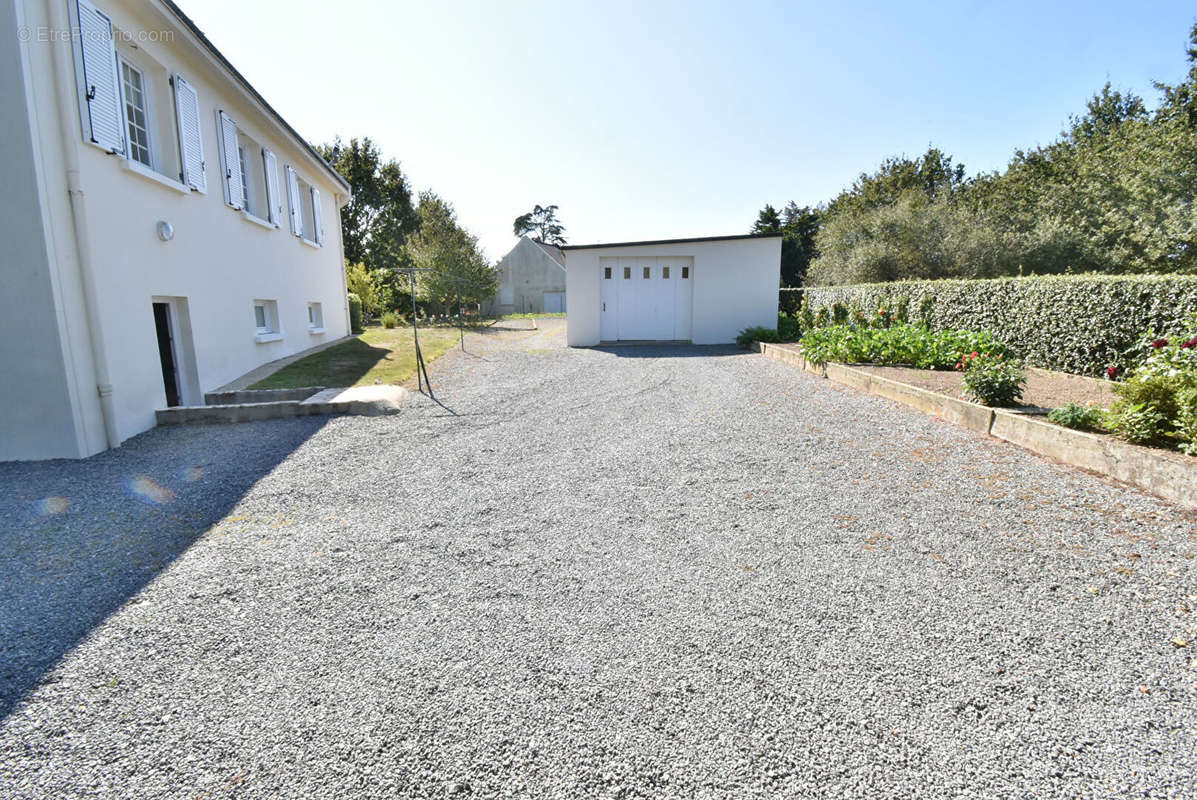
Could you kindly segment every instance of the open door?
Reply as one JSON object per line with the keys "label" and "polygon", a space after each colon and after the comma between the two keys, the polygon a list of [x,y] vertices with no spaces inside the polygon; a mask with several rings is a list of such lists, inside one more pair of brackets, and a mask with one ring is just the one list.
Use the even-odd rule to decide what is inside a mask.
{"label": "open door", "polygon": [[153,302],[153,309],[162,374],[168,407],[180,406],[179,379],[172,328],[171,309],[170,304],[165,302]]}

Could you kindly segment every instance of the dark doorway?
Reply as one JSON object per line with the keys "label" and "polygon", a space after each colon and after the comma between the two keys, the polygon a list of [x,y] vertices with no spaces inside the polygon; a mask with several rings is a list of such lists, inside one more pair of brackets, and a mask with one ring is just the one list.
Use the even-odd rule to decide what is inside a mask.
{"label": "dark doorway", "polygon": [[162,373],[168,406],[172,407],[180,405],[178,377],[175,359],[175,354],[171,326],[170,304],[163,302],[153,302],[153,308]]}

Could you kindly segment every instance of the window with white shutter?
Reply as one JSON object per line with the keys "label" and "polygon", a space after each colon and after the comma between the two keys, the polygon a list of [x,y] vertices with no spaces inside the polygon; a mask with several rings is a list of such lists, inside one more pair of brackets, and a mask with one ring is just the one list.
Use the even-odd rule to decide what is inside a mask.
{"label": "window with white shutter", "polygon": [[266,203],[267,209],[268,221],[277,227],[281,224],[282,210],[282,199],[280,195],[277,172],[277,159],[274,153],[267,148],[263,148],[262,155],[267,199]]}
{"label": "window with white shutter", "polygon": [[86,111],[84,130],[90,141],[110,152],[123,155],[125,151],[124,117],[112,24],[110,18],[86,0],[77,0],[79,35],[75,37],[77,61],[82,77],[80,91]]}
{"label": "window with white shutter", "polygon": [[322,215],[320,203],[320,191],[316,188],[311,186],[310,193],[312,208],[312,214],[314,231],[312,238],[318,246],[323,244],[323,236]]}
{"label": "window with white shutter", "polygon": [[181,158],[181,179],[183,183],[192,188],[202,192],[206,191],[205,161],[200,126],[200,116],[197,91],[181,76],[176,74],[171,78],[173,83]]}
{"label": "window with white shutter", "polygon": [[236,209],[243,209],[245,194],[244,182],[238,150],[237,126],[234,120],[222,111],[218,109],[218,135],[222,165],[224,173],[225,202]]}
{"label": "window with white shutter", "polygon": [[304,233],[302,209],[300,205],[300,196],[297,172],[288,164],[285,169],[286,175],[288,202],[290,212],[291,230],[294,235],[302,237]]}

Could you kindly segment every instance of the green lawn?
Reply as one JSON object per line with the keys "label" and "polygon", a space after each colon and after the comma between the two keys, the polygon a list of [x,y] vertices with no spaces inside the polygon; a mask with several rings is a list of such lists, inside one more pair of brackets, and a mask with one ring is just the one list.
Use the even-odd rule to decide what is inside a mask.
{"label": "green lawn", "polygon": [[[387,328],[375,327],[352,339],[296,361],[253,385],[252,389],[275,389],[314,386],[336,387],[373,384],[377,381],[384,384],[400,384],[414,375],[416,367],[412,333],[409,327]],[[460,337],[456,328],[421,328],[419,332],[420,345],[426,361],[431,362],[458,343]]]}

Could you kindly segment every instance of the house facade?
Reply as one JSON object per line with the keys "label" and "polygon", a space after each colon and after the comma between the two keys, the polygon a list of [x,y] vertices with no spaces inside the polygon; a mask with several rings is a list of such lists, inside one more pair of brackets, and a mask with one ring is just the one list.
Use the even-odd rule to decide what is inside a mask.
{"label": "house facade", "polygon": [[566,331],[569,346],[592,346],[606,343],[659,341],[710,344],[731,344],[745,327],[777,327],[781,247],[781,235],[742,235],[729,236],[565,246],[570,311]]}
{"label": "house facade", "polygon": [[543,244],[524,236],[498,263],[499,287],[495,296],[487,303],[483,303],[483,311],[496,314],[566,312],[566,291],[565,260],[562,250],[552,245]]}
{"label": "house facade", "polygon": [[170,0],[0,0],[0,25],[20,35],[5,37],[0,49],[0,91],[9,102],[0,123],[8,152],[0,171],[5,187],[0,232],[6,242],[0,315],[0,460],[82,457],[97,453],[155,425],[155,410],[171,405],[201,404],[203,394],[267,362],[346,336],[349,326],[338,213],[352,190],[233,68]]}

